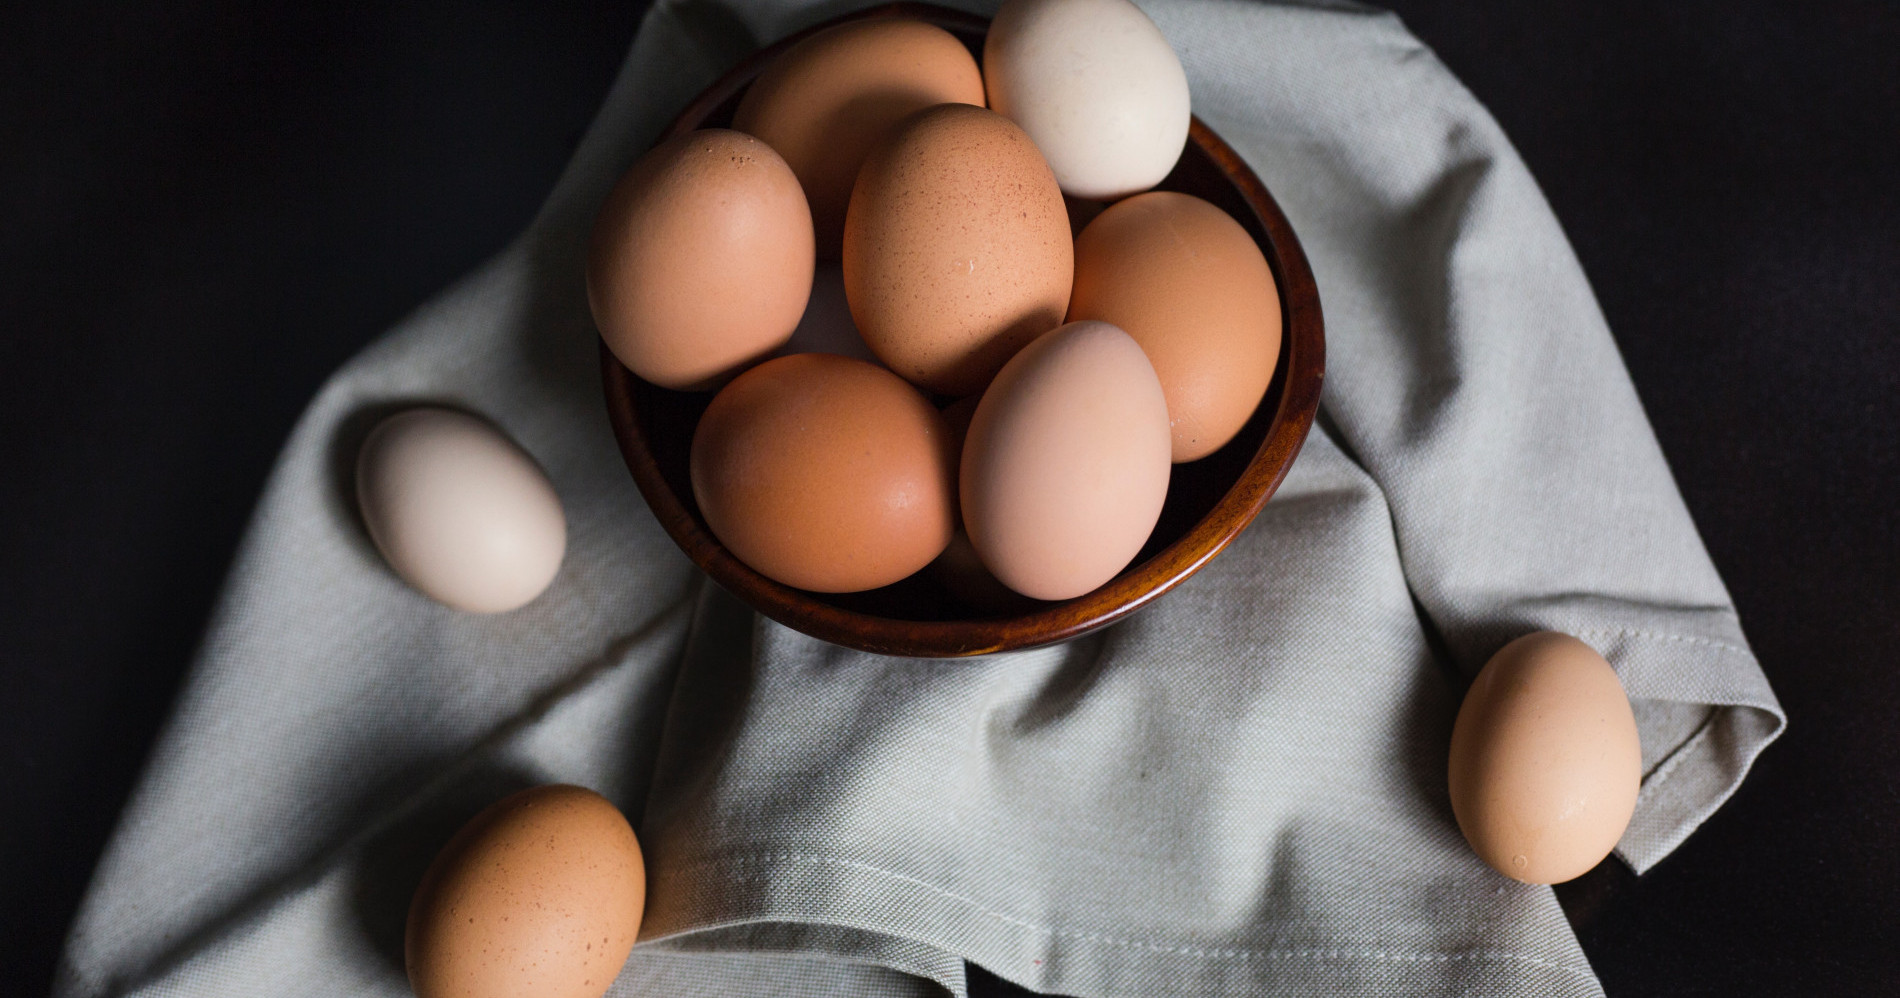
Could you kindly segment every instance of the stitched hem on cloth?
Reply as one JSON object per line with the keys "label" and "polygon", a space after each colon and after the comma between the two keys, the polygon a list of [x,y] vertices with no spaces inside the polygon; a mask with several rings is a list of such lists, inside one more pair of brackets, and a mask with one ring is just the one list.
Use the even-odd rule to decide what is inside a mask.
{"label": "stitched hem on cloth", "polygon": [[1572,635],[1581,639],[1589,637],[1630,637],[1703,646],[1745,656],[1753,663],[1754,657],[1751,651],[1741,646],[1706,638],[1634,629],[1598,629],[1580,629]]}
{"label": "stitched hem on cloth", "polygon": [[[693,862],[668,871],[674,877],[710,869],[720,869],[722,876],[748,880],[765,879],[769,872],[740,873],[743,867],[799,865],[845,869],[930,893],[993,921],[1048,937],[1069,939],[1123,949],[1205,960],[1269,961],[1358,961],[1421,966],[1466,963],[1497,963],[1532,967],[1576,980],[1594,994],[1600,993],[1600,985],[1590,969],[1526,954],[1484,949],[1444,953],[1412,952],[1374,948],[1336,947],[1253,948],[1171,945],[1095,932],[1046,926],[989,907],[976,900],[912,876],[858,860],[785,852],[735,854]],[[770,920],[836,921],[837,912],[769,915]],[[934,939],[915,938],[920,942],[966,952],[974,948]],[[651,940],[675,938],[713,927],[705,924]],[[888,925],[855,924],[851,927],[891,933]],[[742,917],[733,921],[752,921],[753,917]],[[986,963],[973,955],[974,962]]]}
{"label": "stitched hem on cloth", "polygon": [[[1628,686],[1631,674],[1655,679],[1679,668],[1673,657],[1688,653],[1669,650],[1670,646],[1700,650],[1701,654],[1743,659],[1758,676],[1759,689],[1751,689],[1745,684],[1722,690],[1689,690],[1686,696],[1660,692],[1662,701],[1701,702],[1711,706],[1706,717],[1644,776],[1634,817],[1614,853],[1640,875],[1672,852],[1728,798],[1747,775],[1759,754],[1785,731],[1787,718],[1759,673],[1753,653],[1743,645],[1712,638],[1632,627],[1562,625],[1553,625],[1591,643],[1614,661]],[[1644,699],[1639,691],[1632,699]]]}

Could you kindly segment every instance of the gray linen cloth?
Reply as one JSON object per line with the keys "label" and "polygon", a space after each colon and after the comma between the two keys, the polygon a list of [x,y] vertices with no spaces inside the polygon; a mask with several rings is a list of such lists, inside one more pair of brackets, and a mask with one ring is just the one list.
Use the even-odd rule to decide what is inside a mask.
{"label": "gray linen cloth", "polygon": [[[648,16],[608,103],[529,232],[339,371],[308,408],[271,478],[175,712],[97,872],[63,958],[58,995],[404,995],[400,930],[408,895],[435,845],[479,806],[530,782],[571,781],[600,789],[627,810],[647,847],[652,891],[644,934],[615,995],[965,995],[964,959],[1033,989],[1080,996],[1601,993],[1550,889],[1513,883],[1480,864],[1458,835],[1444,788],[1447,738],[1463,681],[1505,640],[1535,627],[1570,631],[1606,653],[1635,699],[1646,781],[1619,855],[1640,872],[1667,855],[1728,796],[1785,722],[1680,499],[1577,261],[1528,172],[1485,111],[1394,17],[1361,7],[1176,0],[1143,3],[1184,59],[1197,112],[1248,158],[1286,208],[1316,268],[1331,337],[1323,414],[1284,486],[1249,531],[1193,580],[1126,624],[1061,647],[968,661],[897,660],[850,652],[764,621],[698,575],[656,526],[619,460],[604,413],[582,275],[583,238],[604,191],[692,94],[753,47],[846,8],[778,1],[663,0]],[[493,418],[545,464],[570,514],[570,550],[552,590],[526,609],[493,618],[454,612],[408,589],[384,567],[354,516],[347,469],[363,430],[391,405],[423,400],[461,405]]]}

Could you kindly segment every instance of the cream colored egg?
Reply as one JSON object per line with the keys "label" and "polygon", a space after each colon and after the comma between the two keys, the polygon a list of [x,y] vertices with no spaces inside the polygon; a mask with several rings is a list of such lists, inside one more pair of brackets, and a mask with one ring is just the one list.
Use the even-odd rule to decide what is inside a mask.
{"label": "cream colored egg", "polygon": [[560,499],[536,461],[490,423],[463,411],[420,406],[386,418],[372,430],[358,454],[356,489],[364,526],[392,569],[413,587],[451,607],[485,614],[513,610],[531,602],[548,587],[562,563],[566,542],[566,523]]}
{"label": "cream colored egg", "polygon": [[984,74],[990,107],[1020,124],[1044,153],[1064,192],[1080,198],[1112,200],[1153,187],[1171,171],[1185,145],[1190,123],[1190,98],[1186,75],[1169,42],[1140,8],[1125,0],[1007,0],[998,11],[985,41]]}

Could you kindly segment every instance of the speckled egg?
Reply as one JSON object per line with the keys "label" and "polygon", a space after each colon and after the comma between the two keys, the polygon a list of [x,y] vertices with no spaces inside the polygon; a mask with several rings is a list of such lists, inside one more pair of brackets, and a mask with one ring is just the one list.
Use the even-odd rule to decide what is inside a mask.
{"label": "speckled egg", "polygon": [[947,103],[910,116],[868,157],[858,175],[847,214],[843,244],[843,276],[850,308],[864,341],[892,371],[932,391],[956,397],[978,393],[1013,354],[1031,339],[1058,326],[1068,305],[1074,270],[1074,248],[1061,191],[1034,143],[1013,122],[983,108]]}
{"label": "speckled egg", "polygon": [[636,941],[644,909],[646,879],[641,849],[628,822],[614,805],[593,791],[571,785],[549,785],[518,792],[485,809],[455,835],[433,862],[411,904],[405,944],[406,965],[417,998],[599,998],[614,981]]}

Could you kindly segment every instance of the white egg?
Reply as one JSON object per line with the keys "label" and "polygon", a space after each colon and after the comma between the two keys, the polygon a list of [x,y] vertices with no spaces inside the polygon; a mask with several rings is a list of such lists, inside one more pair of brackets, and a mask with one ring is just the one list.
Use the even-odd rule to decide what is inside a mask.
{"label": "white egg", "polygon": [[1007,0],[996,15],[986,39],[983,70],[990,107],[1015,121],[1037,142],[1065,193],[1080,198],[1112,200],[1153,187],[1170,172],[1185,146],[1191,113],[1187,80],[1178,57],[1154,23],[1129,0]]}
{"label": "white egg", "polygon": [[359,452],[356,479],[357,496],[365,526],[391,568],[410,585],[450,607],[482,613],[509,611],[531,602],[550,585],[565,555],[566,523],[559,497],[535,460],[491,424],[463,411],[421,406],[387,417],[372,430]]}

